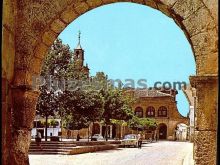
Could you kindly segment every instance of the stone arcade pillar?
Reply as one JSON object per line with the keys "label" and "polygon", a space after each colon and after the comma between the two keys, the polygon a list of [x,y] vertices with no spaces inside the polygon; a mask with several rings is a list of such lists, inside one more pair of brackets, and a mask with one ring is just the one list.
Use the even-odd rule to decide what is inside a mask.
{"label": "stone arcade pillar", "polygon": [[190,76],[190,82],[192,86],[196,88],[196,92],[195,121],[195,129],[194,150],[194,155],[195,165],[214,165],[216,164],[217,134],[217,105],[218,83],[218,76],[209,75],[207,76]]}
{"label": "stone arcade pillar", "polygon": [[37,100],[40,92],[34,91],[25,86],[20,86],[18,87],[14,87],[12,90],[12,99],[13,103],[12,116],[12,134],[10,154],[10,164],[17,165],[27,165],[29,164],[28,155],[28,151],[30,143],[31,137],[31,130],[33,126],[33,123],[35,115],[35,111]]}

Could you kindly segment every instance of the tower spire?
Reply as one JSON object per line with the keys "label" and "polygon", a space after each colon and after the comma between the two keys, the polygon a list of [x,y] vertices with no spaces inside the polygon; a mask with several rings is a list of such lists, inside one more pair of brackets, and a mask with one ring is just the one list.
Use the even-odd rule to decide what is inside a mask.
{"label": "tower spire", "polygon": [[80,41],[81,37],[81,33],[79,29],[78,36],[78,44],[76,48],[77,49],[82,49]]}
{"label": "tower spire", "polygon": [[80,44],[80,39],[81,35],[80,37],[81,33],[79,29],[78,38],[78,44]]}

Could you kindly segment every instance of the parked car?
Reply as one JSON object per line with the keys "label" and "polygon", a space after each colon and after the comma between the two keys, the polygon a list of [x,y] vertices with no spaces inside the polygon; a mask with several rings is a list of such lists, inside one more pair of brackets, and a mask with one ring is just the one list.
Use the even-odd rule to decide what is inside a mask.
{"label": "parked car", "polygon": [[102,135],[98,134],[94,134],[91,138],[91,141],[103,141],[104,139]]}
{"label": "parked car", "polygon": [[138,147],[138,135],[134,134],[128,134],[127,136],[126,134],[121,142],[121,144],[123,147],[130,146]]}

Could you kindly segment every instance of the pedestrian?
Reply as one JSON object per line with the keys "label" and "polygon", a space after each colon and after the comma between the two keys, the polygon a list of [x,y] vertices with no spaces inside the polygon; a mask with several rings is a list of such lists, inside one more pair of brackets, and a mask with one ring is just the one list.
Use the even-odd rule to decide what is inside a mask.
{"label": "pedestrian", "polygon": [[81,139],[79,133],[77,135],[77,139],[75,140],[79,141]]}
{"label": "pedestrian", "polygon": [[143,139],[141,134],[138,134],[138,148],[141,149],[142,143],[142,141]]}
{"label": "pedestrian", "polygon": [[154,140],[157,141],[157,132],[155,130],[154,135]]}
{"label": "pedestrian", "polygon": [[67,135],[68,140],[69,139],[71,134],[71,132],[68,128]]}
{"label": "pedestrian", "polygon": [[42,133],[38,132],[37,133],[36,142],[38,147],[39,146],[42,150],[41,141],[41,134]]}
{"label": "pedestrian", "polygon": [[158,141],[158,133],[156,133],[156,141]]}

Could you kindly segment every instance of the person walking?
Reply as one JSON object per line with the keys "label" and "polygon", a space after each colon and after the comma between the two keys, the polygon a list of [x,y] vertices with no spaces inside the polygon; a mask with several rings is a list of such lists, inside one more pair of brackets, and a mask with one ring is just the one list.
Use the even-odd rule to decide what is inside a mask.
{"label": "person walking", "polygon": [[38,132],[37,133],[36,142],[38,147],[39,146],[42,150],[41,142],[41,137],[42,139],[41,134],[42,133]]}
{"label": "person walking", "polygon": [[154,141],[157,142],[157,132],[155,130],[154,135]]}
{"label": "person walking", "polygon": [[78,132],[76,141],[79,141],[81,138]]}
{"label": "person walking", "polygon": [[138,148],[141,149],[142,143],[142,141],[143,139],[141,134],[138,134]]}

